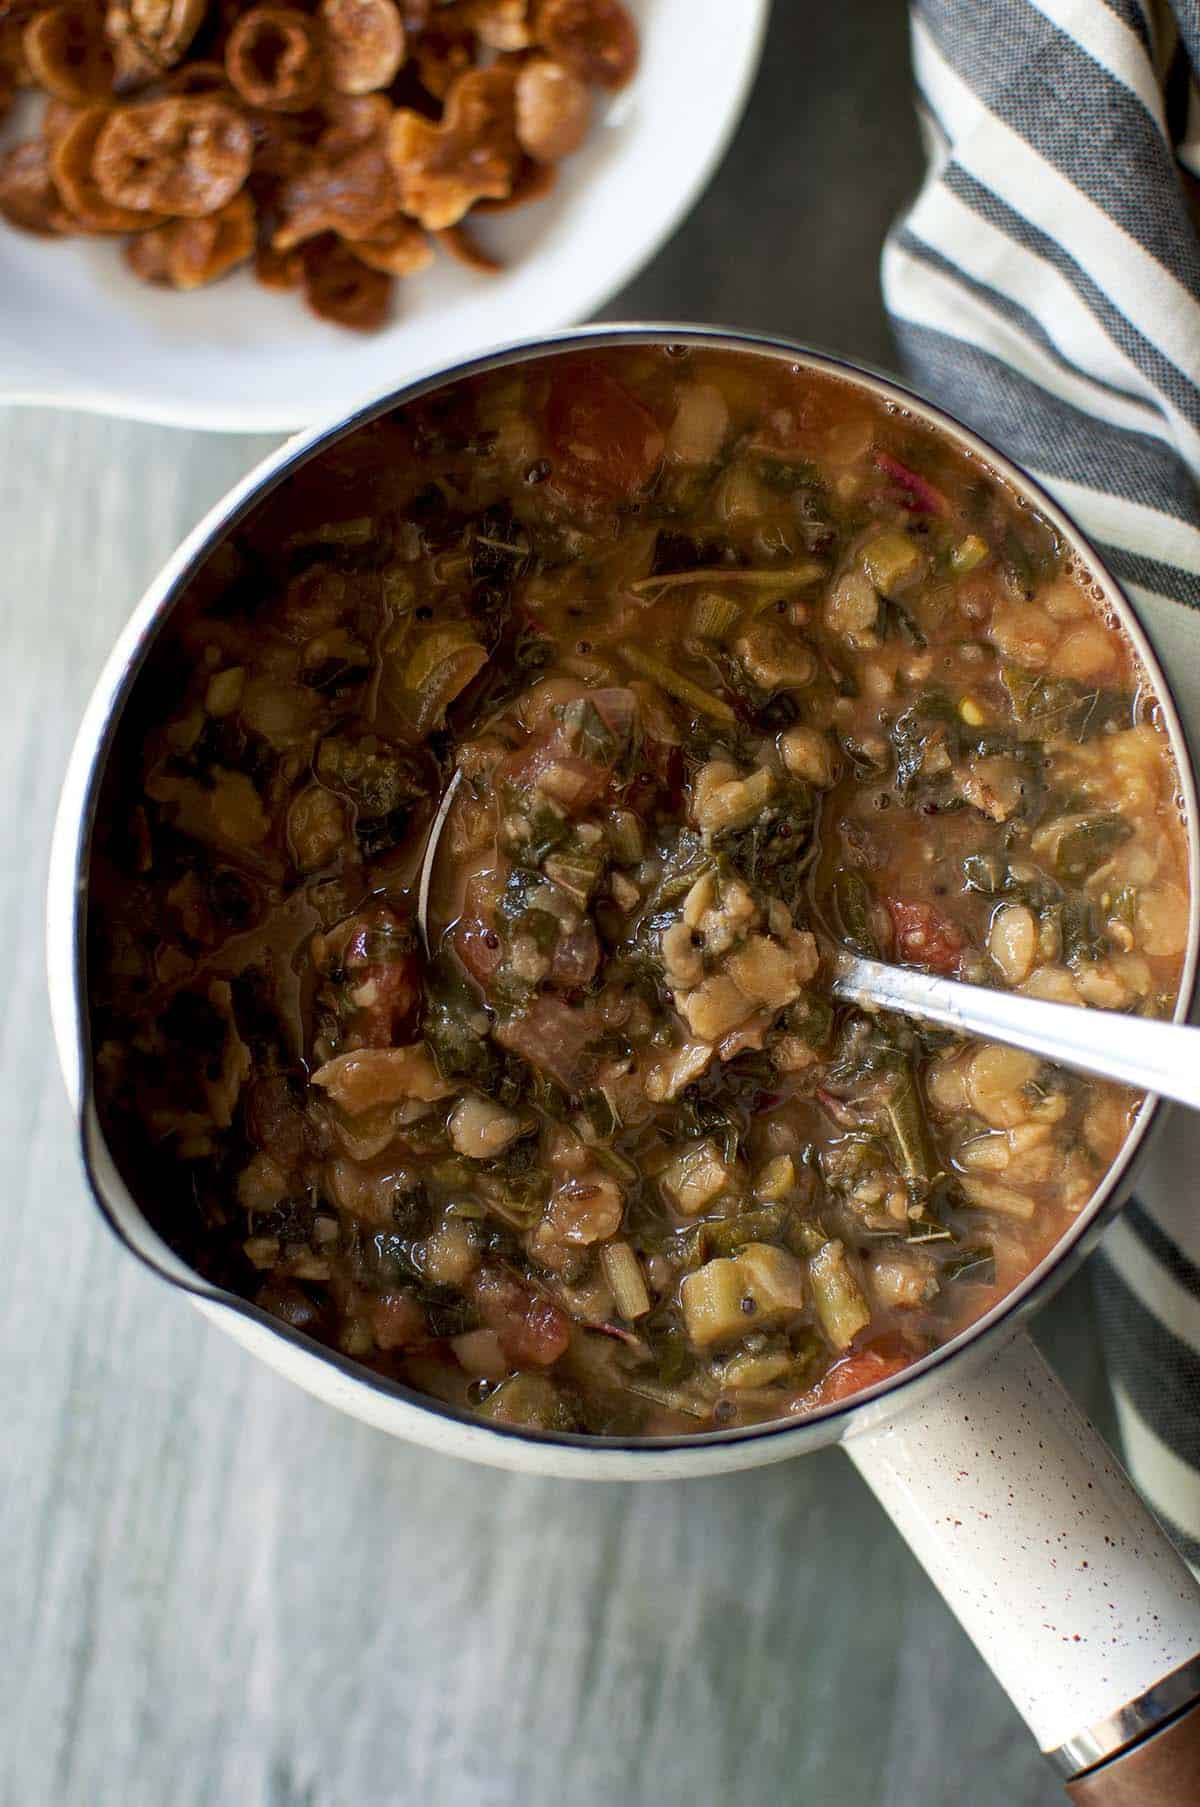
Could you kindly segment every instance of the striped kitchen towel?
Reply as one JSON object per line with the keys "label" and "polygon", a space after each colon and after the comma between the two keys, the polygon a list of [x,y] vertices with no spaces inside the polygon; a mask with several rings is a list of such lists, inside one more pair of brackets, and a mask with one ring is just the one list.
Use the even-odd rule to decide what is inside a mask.
{"label": "striped kitchen towel", "polygon": [[[1075,516],[1123,581],[1173,681],[1193,744],[1200,748],[1200,246],[1193,207],[1200,185],[1200,0],[915,0],[912,27],[915,80],[929,151],[929,173],[916,202],[891,233],[882,261],[885,298],[912,383],[1013,455]],[[1127,1460],[1140,1486],[1191,1562],[1200,1563],[1200,1121],[1175,1112],[1142,1170],[1138,1197],[1106,1236],[1096,1266],[1105,1344]]]}

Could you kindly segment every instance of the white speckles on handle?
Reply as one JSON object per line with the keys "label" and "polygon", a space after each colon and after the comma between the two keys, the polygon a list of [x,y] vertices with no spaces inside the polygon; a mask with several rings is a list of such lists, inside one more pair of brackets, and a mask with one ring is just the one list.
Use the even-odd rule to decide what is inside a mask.
{"label": "white speckles on handle", "polygon": [[847,1449],[1030,1726],[1043,1750],[1054,1751],[1088,1727],[1108,1718],[1200,1651],[1200,1588],[1141,1501],[1115,1458],[1069,1398],[1026,1335],[1021,1335],[963,1386],[947,1385],[932,1399],[869,1435],[849,1439]]}

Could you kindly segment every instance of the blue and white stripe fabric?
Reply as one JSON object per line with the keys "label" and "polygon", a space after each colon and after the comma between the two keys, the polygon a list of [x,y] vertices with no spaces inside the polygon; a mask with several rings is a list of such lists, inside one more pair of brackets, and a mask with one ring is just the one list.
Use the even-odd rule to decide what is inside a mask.
{"label": "blue and white stripe fabric", "polygon": [[[929,154],[929,174],[914,205],[890,235],[883,259],[884,293],[912,384],[994,441],[1041,481],[1092,538],[1126,588],[1171,677],[1195,747],[1200,747],[1200,244],[1192,208],[1200,186],[1200,0],[915,0],[912,23],[915,80]],[[1096,1265],[1108,1361],[1127,1458],[1138,1483],[1189,1559],[1200,1563],[1200,1122],[1174,1114],[1141,1173],[1139,1197],[1107,1235]]]}

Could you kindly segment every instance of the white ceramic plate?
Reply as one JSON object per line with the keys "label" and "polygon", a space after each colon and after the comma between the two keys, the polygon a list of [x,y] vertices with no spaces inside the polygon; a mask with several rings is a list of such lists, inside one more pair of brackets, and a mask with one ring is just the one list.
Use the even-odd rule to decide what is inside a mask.
{"label": "white ceramic plate", "polygon": [[266,292],[245,272],[186,296],[150,289],[131,276],[111,241],[40,241],[0,226],[0,400],[56,404],[180,426],[233,431],[290,431],[344,405],[349,398],[510,339],[533,336],[587,318],[646,262],[684,216],[717,165],[742,112],[759,55],[770,0],[631,0],[642,33],[642,59],[633,83],[604,106],[586,146],[562,168],[554,195],[528,208],[481,221],[479,236],[509,264],[501,276],[478,276],[440,256],[430,270],[398,286],[395,321],[375,335],[361,336],[315,319],[296,295]]}

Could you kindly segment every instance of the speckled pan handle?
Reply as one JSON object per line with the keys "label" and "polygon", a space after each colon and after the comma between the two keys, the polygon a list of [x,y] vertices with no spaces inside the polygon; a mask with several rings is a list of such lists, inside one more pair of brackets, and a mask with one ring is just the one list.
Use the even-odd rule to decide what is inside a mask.
{"label": "speckled pan handle", "polygon": [[1180,1763],[1192,1762],[1190,1786],[1170,1796],[1153,1791],[1148,1764],[1156,1743],[1162,1773],[1173,1748],[1164,1728],[1200,1701],[1200,1587],[1132,1487],[1128,1477],[1024,1333],[984,1367],[874,1430],[849,1437],[847,1450],[1057,1767],[1089,1807],[1155,1807],[1161,1801],[1200,1801],[1199,1724],[1189,1744],[1177,1733]]}

